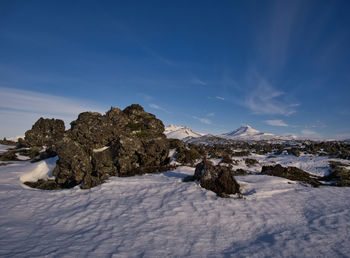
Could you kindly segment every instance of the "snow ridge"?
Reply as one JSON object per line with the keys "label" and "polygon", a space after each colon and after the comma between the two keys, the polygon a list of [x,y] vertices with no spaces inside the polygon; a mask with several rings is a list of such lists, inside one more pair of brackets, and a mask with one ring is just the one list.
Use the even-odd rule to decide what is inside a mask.
{"label": "snow ridge", "polygon": [[256,141],[263,140],[270,140],[274,139],[283,140],[295,140],[297,137],[293,135],[284,136],[280,136],[270,133],[264,133],[257,130],[248,125],[244,125],[246,126],[242,126],[239,128],[230,132],[219,135],[217,135],[217,137],[234,140],[258,140]]}
{"label": "snow ridge", "polygon": [[164,133],[167,137],[168,138],[173,138],[182,140],[186,138],[196,138],[202,136],[203,136],[203,134],[196,132],[193,131],[189,128],[184,126],[168,125],[170,126],[166,126],[165,129]]}

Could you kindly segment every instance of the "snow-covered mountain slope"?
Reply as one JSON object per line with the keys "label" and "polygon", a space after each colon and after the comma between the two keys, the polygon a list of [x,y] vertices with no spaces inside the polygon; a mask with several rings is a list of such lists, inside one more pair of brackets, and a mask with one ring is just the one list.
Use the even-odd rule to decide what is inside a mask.
{"label": "snow-covered mountain slope", "polygon": [[245,125],[233,131],[219,135],[217,135],[217,137],[234,140],[257,140],[255,141],[264,140],[271,140],[275,139],[280,140],[295,140],[297,137],[293,135],[285,136],[280,136],[270,133],[264,133],[257,130],[248,125]]}
{"label": "snow-covered mountain slope", "polygon": [[7,140],[15,142],[18,142],[19,138],[25,139],[24,138],[26,137],[23,135],[19,136],[18,136],[7,138]]}
{"label": "snow-covered mountain slope", "polygon": [[202,188],[195,182],[183,183],[183,178],[194,173],[194,168],[180,167],[173,171],[125,178],[112,177],[105,183],[89,190],[82,190],[78,187],[64,190],[48,191],[30,189],[20,183],[20,178],[38,171],[54,162],[54,158],[40,162],[15,162],[6,166],[0,166],[0,257],[140,257],[271,257],[347,257],[350,251],[349,225],[350,209],[350,187],[332,187],[322,186],[318,188],[306,187],[296,182],[271,176],[260,175],[236,176],[242,187],[245,199],[219,198],[212,192]]}
{"label": "snow-covered mountain slope", "polygon": [[170,125],[168,126],[166,126],[165,129],[164,133],[167,137],[168,138],[174,138],[182,140],[190,137],[194,138],[198,137],[203,136],[203,134],[196,132],[192,131],[190,128],[182,126]]}

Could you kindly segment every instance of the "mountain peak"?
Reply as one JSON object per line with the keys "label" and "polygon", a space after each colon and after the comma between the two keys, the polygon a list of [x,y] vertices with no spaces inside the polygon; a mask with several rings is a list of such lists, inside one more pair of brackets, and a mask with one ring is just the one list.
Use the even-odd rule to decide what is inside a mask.
{"label": "mountain peak", "polygon": [[203,134],[196,132],[192,131],[190,128],[183,126],[172,125],[174,124],[167,126],[166,126],[164,132],[168,139],[169,138],[174,138],[182,140],[183,139],[188,137],[192,137],[194,138],[198,137],[203,136]]}
{"label": "mountain peak", "polygon": [[249,125],[242,125],[241,127],[233,131],[223,134],[223,136],[230,136],[228,137],[235,136],[246,136],[260,134],[260,131],[257,130],[253,128]]}

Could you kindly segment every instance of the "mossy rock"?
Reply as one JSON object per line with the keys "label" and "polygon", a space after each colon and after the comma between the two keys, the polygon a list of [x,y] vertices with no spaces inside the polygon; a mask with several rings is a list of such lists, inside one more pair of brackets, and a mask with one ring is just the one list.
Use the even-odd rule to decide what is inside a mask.
{"label": "mossy rock", "polygon": [[274,176],[285,178],[290,180],[303,182],[312,185],[313,187],[317,187],[323,184],[317,180],[322,178],[321,177],[315,176],[308,173],[298,168],[294,167],[283,167],[279,164],[278,164],[274,166],[263,166],[261,172],[261,174],[269,175]]}
{"label": "mossy rock", "polygon": [[233,164],[232,158],[227,154],[225,153],[222,157],[221,161],[220,162],[220,163]]}
{"label": "mossy rock", "polygon": [[175,155],[176,161],[183,164],[187,164],[194,165],[194,162],[201,157],[199,152],[197,150],[193,149],[181,149],[180,151],[179,149]]}
{"label": "mossy rock", "polygon": [[43,180],[41,179],[36,182],[24,182],[24,184],[32,188],[34,188],[44,190],[57,190],[61,189],[60,185],[59,185],[54,181],[56,180]]}
{"label": "mossy rock", "polygon": [[8,151],[0,155],[0,161],[18,161],[19,159],[17,157],[16,153],[13,151]]}
{"label": "mossy rock", "polygon": [[24,149],[17,151],[16,152],[24,156],[26,156],[30,158],[30,159],[34,159],[36,157],[40,155],[40,151],[43,149],[40,147],[31,147],[33,148],[25,149]]}
{"label": "mossy rock", "polygon": [[251,174],[246,171],[242,169],[238,169],[233,172],[234,176],[239,176],[247,175]]}
{"label": "mossy rock", "polygon": [[246,165],[249,167],[253,166],[259,163],[259,161],[255,159],[247,158],[244,159]]}
{"label": "mossy rock", "polygon": [[238,152],[234,152],[233,151],[232,156],[249,156],[250,155],[250,151],[239,151]]}
{"label": "mossy rock", "polygon": [[346,164],[343,164],[340,162],[331,161],[330,164],[330,172],[327,176],[323,177],[323,180],[328,181],[332,181],[331,185],[334,186],[338,186],[342,187],[346,186],[350,186],[350,170],[345,168]]}

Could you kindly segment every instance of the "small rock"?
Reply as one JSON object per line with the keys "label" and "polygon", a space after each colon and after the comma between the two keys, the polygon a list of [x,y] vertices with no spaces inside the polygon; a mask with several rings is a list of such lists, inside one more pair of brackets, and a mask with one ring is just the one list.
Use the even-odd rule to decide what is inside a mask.
{"label": "small rock", "polygon": [[322,184],[316,179],[320,179],[320,177],[314,176],[298,168],[294,167],[283,167],[279,164],[272,166],[263,166],[261,172],[262,174],[280,177],[296,181],[300,181],[311,185],[314,187],[318,187]]}
{"label": "small rock", "polygon": [[218,196],[224,197],[230,194],[240,193],[240,187],[233,175],[231,168],[224,166],[219,165],[215,166],[210,162],[205,160],[196,165],[195,173],[193,179],[200,181],[200,185],[204,188],[212,191],[218,194]]}

